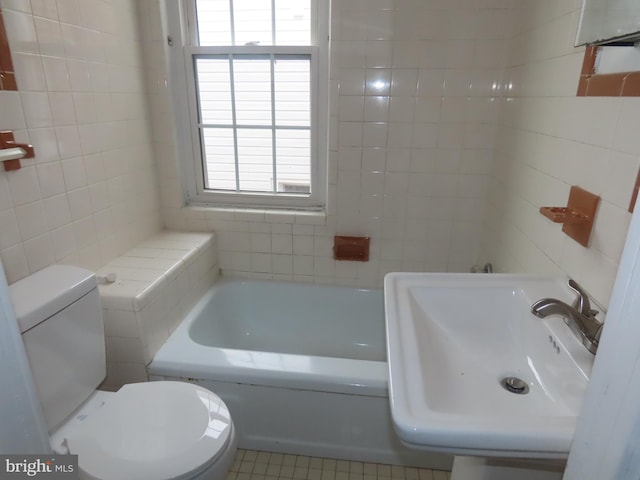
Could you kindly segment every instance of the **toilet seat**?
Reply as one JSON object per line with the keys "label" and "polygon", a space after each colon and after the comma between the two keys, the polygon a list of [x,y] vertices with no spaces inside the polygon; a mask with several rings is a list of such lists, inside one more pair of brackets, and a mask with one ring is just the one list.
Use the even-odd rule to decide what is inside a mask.
{"label": "toilet seat", "polygon": [[190,478],[216,461],[227,445],[232,434],[233,425],[227,407],[217,395],[201,387],[183,382],[162,381],[125,385],[100,408],[88,417],[80,428],[68,433],[66,440],[71,453],[78,454],[79,468],[86,478],[117,480],[164,480]]}

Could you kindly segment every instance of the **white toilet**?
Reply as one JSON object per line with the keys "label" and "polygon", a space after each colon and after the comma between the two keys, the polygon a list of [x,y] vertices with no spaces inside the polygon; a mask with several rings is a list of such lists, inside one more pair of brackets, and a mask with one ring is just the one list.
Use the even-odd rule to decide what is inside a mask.
{"label": "white toilet", "polygon": [[96,278],[92,272],[76,267],[54,265],[9,286],[36,386],[55,452],[78,454],[80,478],[112,480],[160,480],[179,479],[212,480],[223,479],[231,465],[236,448],[236,436],[228,409],[220,398],[208,390],[192,384],[180,382],[151,382],[125,385],[116,393],[95,390],[106,376],[105,338]]}

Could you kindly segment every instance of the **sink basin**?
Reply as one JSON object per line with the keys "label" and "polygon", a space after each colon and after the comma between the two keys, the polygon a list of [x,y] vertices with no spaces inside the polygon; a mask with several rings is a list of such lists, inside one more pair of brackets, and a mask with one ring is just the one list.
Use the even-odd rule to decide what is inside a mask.
{"label": "sink basin", "polygon": [[[399,437],[408,446],[463,455],[559,459],[567,456],[584,392],[587,386],[594,356],[585,349],[560,316],[554,315],[541,319],[530,313],[531,304],[544,297],[552,297],[571,303],[576,295],[567,287],[568,278],[497,274],[450,274],[390,273],[385,278],[384,290],[389,372],[389,392],[393,422]],[[511,376],[520,379],[521,383],[511,382],[516,394],[502,385],[500,381]]]}

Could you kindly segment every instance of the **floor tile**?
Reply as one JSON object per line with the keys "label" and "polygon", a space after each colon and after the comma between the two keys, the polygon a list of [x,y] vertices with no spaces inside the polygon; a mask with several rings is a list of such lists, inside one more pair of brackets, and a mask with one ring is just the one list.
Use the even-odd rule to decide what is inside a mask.
{"label": "floor tile", "polygon": [[450,480],[450,472],[402,466],[342,460],[259,451],[238,449],[232,466],[225,480]]}

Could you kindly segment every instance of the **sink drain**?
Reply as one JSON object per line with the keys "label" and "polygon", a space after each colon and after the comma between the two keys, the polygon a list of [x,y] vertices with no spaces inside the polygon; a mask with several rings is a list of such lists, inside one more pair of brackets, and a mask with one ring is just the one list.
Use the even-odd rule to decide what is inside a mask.
{"label": "sink drain", "polygon": [[523,395],[529,393],[529,387],[527,383],[521,379],[516,377],[504,377],[500,382],[501,386],[506,390],[512,393],[519,394]]}

